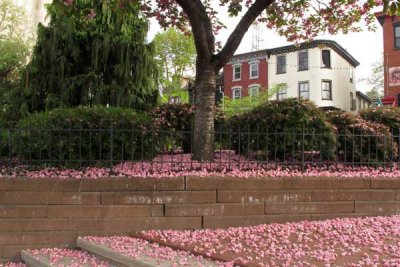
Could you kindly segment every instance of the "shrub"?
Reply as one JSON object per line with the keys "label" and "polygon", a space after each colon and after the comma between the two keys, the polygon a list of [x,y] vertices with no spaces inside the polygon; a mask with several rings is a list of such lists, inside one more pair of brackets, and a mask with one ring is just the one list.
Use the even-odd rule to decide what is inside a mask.
{"label": "shrub", "polygon": [[13,151],[20,160],[54,160],[62,165],[92,165],[98,162],[112,160],[118,161],[139,159],[150,156],[150,152],[154,145],[149,137],[148,131],[151,121],[149,116],[137,113],[131,109],[117,108],[108,108],[101,106],[94,107],[79,107],[71,109],[64,108],[33,114],[21,120],[12,135]]}
{"label": "shrub", "polygon": [[[151,114],[153,119],[153,126],[159,134],[160,142],[164,143],[168,150],[173,150],[176,148],[181,147],[185,153],[191,152],[192,129],[193,127],[195,112],[195,106],[188,104],[163,104],[153,109]],[[222,126],[224,122],[224,116],[221,109],[217,108],[215,118],[215,129],[218,131]]]}
{"label": "shrub", "polygon": [[268,159],[293,160],[302,158],[302,151],[307,151],[317,156],[321,159],[329,159],[333,157],[335,144],[334,131],[333,127],[325,120],[323,112],[314,104],[308,100],[290,99],[279,101],[272,101],[265,103],[246,113],[234,116],[228,120],[228,130],[233,132],[230,142],[233,148],[236,152],[250,156],[252,153],[256,153],[257,157],[262,157]]}
{"label": "shrub", "polygon": [[[363,119],[377,123],[383,124],[391,129],[395,135],[399,135],[400,123],[400,108],[396,107],[386,106],[382,106],[384,107],[374,107],[367,109],[364,110],[360,112],[360,115]],[[397,138],[396,139],[398,142]]]}
{"label": "shrub", "polygon": [[368,163],[389,161],[397,157],[397,153],[398,149],[397,145],[394,141],[390,130],[387,126],[374,122],[364,120],[361,116],[339,111],[328,111],[327,116],[328,120],[336,127],[338,135],[338,146],[337,150],[343,161],[348,162],[356,162],[366,164]]}

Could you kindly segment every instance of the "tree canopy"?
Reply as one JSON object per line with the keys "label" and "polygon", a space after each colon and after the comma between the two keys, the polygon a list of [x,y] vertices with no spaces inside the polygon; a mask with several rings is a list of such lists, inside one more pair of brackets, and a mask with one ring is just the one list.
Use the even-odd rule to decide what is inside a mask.
{"label": "tree canopy", "polygon": [[361,80],[366,82],[370,87],[370,90],[365,93],[371,98],[374,99],[378,99],[382,97],[383,96],[384,84],[384,74],[383,57],[382,59],[372,64],[372,68],[369,76],[365,78],[361,79]]}
{"label": "tree canopy", "polygon": [[180,32],[173,28],[169,28],[167,31],[156,34],[154,41],[156,53],[155,52],[159,73],[159,80],[163,91],[163,95],[168,97],[181,95],[182,83],[182,78],[189,78],[194,72],[196,56],[196,52],[192,36]]}
{"label": "tree canopy", "polygon": [[11,83],[16,81],[16,72],[27,63],[30,47],[30,43],[32,40],[32,34],[26,24],[27,17],[23,8],[10,0],[2,0],[0,3],[0,78],[2,83]]}
{"label": "tree canopy", "polygon": [[0,123],[2,127],[4,121],[14,121],[19,118],[21,113],[26,113],[25,107],[17,96],[19,85],[19,81],[20,73],[27,64],[31,50],[33,38],[33,34],[28,26],[26,22],[28,19],[23,7],[10,0],[2,0],[0,3]]}
{"label": "tree canopy", "polygon": [[37,41],[32,58],[23,77],[30,110],[37,111],[61,107],[69,107],[98,104],[142,109],[149,108],[155,104],[158,97],[157,82],[157,72],[154,57],[154,46],[146,42],[149,21],[140,14],[140,5],[134,1],[116,0],[105,1],[89,0],[54,0],[48,7],[48,16],[50,20],[48,26],[40,24],[38,28]]}

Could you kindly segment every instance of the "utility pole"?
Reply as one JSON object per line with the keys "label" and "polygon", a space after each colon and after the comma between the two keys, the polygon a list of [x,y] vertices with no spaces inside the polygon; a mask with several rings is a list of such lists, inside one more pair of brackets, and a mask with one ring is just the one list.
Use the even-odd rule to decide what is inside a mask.
{"label": "utility pole", "polygon": [[257,21],[252,24],[252,46],[251,51],[258,51],[262,49],[263,49],[263,41],[264,43],[263,34],[263,27],[259,25],[261,24]]}

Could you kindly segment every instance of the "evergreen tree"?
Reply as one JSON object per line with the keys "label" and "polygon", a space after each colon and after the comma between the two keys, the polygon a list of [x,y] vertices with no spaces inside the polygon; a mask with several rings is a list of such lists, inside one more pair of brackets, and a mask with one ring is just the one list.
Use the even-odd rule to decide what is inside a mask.
{"label": "evergreen tree", "polygon": [[153,44],[146,44],[146,38],[148,27],[148,21],[140,14],[140,6],[135,1],[123,0],[110,0],[106,1],[96,0],[54,0],[48,7],[48,16],[50,20],[48,26],[39,24],[36,44],[32,58],[23,76],[25,93],[28,97],[29,106],[31,111],[47,110],[58,107],[72,107],[82,105],[92,105],[96,104],[144,109],[152,107],[157,101],[158,96],[156,70]]}

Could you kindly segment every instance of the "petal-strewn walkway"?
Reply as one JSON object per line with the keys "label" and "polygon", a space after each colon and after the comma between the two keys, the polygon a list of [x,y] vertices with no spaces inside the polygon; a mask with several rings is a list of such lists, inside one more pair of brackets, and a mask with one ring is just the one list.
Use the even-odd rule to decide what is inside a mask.
{"label": "petal-strewn walkway", "polygon": [[296,223],[262,225],[251,227],[245,227],[211,230],[181,231],[151,231],[141,232],[144,236],[183,247],[209,255],[224,255],[224,257],[247,266],[400,266],[400,215],[389,217],[349,218],[312,222],[307,221]]}

